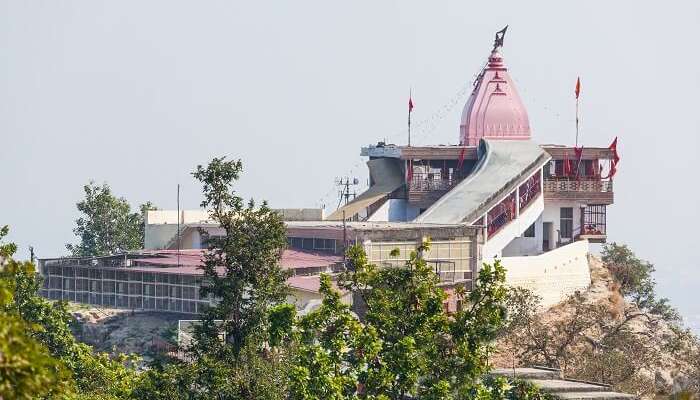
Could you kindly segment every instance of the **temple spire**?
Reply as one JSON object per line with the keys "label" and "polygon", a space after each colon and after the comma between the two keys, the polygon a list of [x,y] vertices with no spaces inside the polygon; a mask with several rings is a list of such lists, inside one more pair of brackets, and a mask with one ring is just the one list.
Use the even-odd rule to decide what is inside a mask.
{"label": "temple spire", "polygon": [[486,66],[476,78],[473,91],[466,104],[463,111],[460,126],[460,143],[465,146],[477,146],[481,138],[503,140],[528,140],[531,133],[526,109],[520,98],[499,50],[503,45],[504,38],[508,25],[495,34],[494,46],[489,57]]}
{"label": "temple spire", "polygon": [[493,50],[491,51],[495,51],[503,46],[504,40],[505,35],[508,28],[507,24],[503,29],[497,32],[496,32],[494,41]]}

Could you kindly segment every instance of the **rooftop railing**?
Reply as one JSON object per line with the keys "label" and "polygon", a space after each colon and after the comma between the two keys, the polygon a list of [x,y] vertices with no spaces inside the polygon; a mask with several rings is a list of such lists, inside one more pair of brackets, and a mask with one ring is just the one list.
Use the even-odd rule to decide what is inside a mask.
{"label": "rooftop railing", "polygon": [[547,178],[545,179],[543,184],[545,192],[613,192],[613,182],[610,180],[563,180]]}

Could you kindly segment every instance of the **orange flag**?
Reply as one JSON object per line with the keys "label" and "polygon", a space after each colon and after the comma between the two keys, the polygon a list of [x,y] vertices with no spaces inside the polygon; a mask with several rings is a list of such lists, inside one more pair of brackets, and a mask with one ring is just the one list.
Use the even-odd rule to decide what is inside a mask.
{"label": "orange flag", "polygon": [[577,78],[577,80],[575,90],[575,96],[577,100],[579,97],[581,87],[580,78]]}

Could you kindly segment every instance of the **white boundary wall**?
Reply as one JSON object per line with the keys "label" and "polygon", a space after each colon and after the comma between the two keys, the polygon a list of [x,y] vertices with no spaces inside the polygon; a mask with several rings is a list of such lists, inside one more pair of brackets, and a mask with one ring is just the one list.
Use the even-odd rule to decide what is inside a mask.
{"label": "white boundary wall", "polygon": [[506,281],[507,285],[523,287],[529,289],[542,298],[542,307],[548,307],[560,302],[573,293],[586,290],[591,282],[590,271],[587,256],[589,250],[588,241],[581,240],[537,256],[515,257],[505,257],[501,258],[502,265],[506,268]]}

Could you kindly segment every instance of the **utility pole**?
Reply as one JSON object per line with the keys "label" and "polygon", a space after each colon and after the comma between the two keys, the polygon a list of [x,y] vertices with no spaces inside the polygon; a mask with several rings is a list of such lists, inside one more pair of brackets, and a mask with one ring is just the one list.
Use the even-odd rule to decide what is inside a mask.
{"label": "utility pole", "polygon": [[352,178],[352,180],[348,177],[336,179],[336,185],[340,187],[339,194],[339,199],[338,206],[339,208],[344,199],[344,205],[348,205],[351,195],[354,199],[357,195],[356,191],[350,192],[350,187],[355,186],[359,184],[359,178]]}

